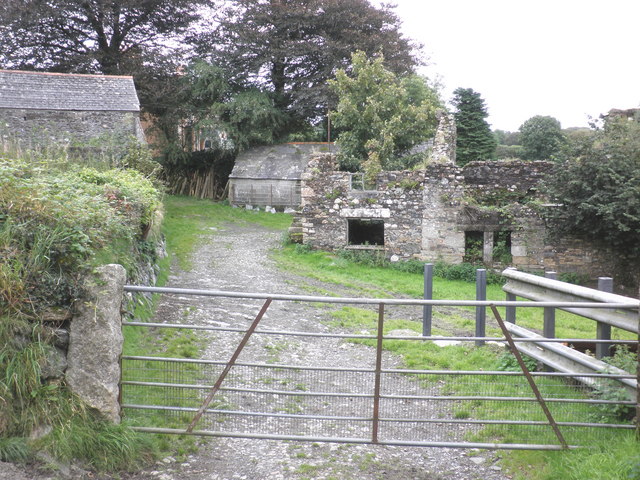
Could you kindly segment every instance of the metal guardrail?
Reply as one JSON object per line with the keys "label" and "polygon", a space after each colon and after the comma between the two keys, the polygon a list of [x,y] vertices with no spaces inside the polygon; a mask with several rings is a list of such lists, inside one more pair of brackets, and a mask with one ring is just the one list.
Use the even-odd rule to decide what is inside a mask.
{"label": "metal guardrail", "polygon": [[[638,309],[640,305],[640,300],[633,299],[615,294],[596,290],[522,272],[510,268],[503,270],[502,275],[508,280],[502,289],[510,295],[529,299],[538,302],[538,306],[548,306],[543,303],[556,302],[555,307],[580,316],[594,320],[634,333],[638,333]],[[606,309],[593,309],[593,302],[610,306]],[[619,308],[619,304],[625,304],[629,307]],[[514,307],[519,306],[513,303]]]}

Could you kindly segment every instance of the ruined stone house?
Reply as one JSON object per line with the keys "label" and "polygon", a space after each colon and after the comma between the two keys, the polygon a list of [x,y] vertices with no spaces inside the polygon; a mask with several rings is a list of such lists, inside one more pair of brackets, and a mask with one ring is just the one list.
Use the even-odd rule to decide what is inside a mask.
{"label": "ruined stone house", "polygon": [[462,167],[455,165],[455,127],[448,115],[442,119],[429,161],[419,170],[379,173],[374,187],[363,187],[361,175],[337,170],[335,155],[317,154],[312,157],[302,177],[301,208],[295,219],[292,234],[297,240],[312,247],[327,250],[347,249],[380,252],[393,261],[415,259],[423,261],[443,261],[454,263],[483,261],[486,265],[501,266],[511,265],[522,269],[585,273],[592,275],[610,275],[604,255],[574,237],[550,240],[542,215],[544,208],[550,208],[538,194],[538,183],[551,171],[552,163],[543,161],[484,161],[472,162]]}
{"label": "ruined stone house", "polygon": [[133,137],[144,143],[145,139],[140,122],[140,106],[132,76],[89,75],[0,70],[0,137],[4,143],[28,148],[32,145],[58,144],[63,145],[82,145],[100,138],[126,138]]}

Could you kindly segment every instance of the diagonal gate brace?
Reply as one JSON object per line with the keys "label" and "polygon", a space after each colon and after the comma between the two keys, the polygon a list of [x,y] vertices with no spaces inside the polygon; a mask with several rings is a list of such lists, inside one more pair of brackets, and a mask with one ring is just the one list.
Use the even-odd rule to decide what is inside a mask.
{"label": "diagonal gate brace", "polygon": [[233,366],[263,317],[271,303],[272,299],[268,298],[262,307],[260,311],[249,328],[229,361],[220,375],[218,379],[210,391],[204,402],[187,428],[185,433],[192,433],[193,429],[204,413],[218,391],[222,383]]}
{"label": "diagonal gate brace", "polygon": [[566,441],[546,404],[546,403],[525,364],[519,351],[516,346],[510,333],[507,329],[495,305],[489,305],[504,335],[512,353],[515,357],[533,392],[557,438],[563,449],[569,449],[568,445]]}

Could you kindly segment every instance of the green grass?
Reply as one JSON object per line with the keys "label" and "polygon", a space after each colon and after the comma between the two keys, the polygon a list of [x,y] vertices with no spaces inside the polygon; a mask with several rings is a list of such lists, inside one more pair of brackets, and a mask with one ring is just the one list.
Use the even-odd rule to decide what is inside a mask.
{"label": "green grass", "polygon": [[[356,289],[360,292],[359,296],[386,297],[386,298],[400,296],[419,299],[423,297],[424,281],[422,274],[405,272],[392,269],[358,264],[331,253],[320,251],[313,251],[293,245],[287,245],[273,254],[282,269],[295,271],[300,275],[316,280]],[[556,338],[596,338],[596,322],[565,312],[556,310]],[[433,285],[433,299],[462,300],[475,300],[475,284],[458,280],[449,280],[434,276]],[[525,328],[542,331],[544,312],[542,308],[528,307],[517,308],[517,324]],[[490,284],[487,288],[487,300],[503,301],[507,298],[500,285]],[[635,339],[634,334],[614,328],[612,334],[613,339]],[[499,334],[498,326],[489,310],[487,315],[489,334]],[[501,317],[505,318],[504,308],[500,308]],[[473,311],[472,306],[460,310]],[[471,325],[471,333],[475,329]]]}
{"label": "green grass", "polygon": [[[613,432],[588,441],[588,447],[568,452],[504,452],[502,465],[518,480],[583,479],[587,478],[618,479],[640,479],[640,462],[638,444],[629,432]],[[282,269],[295,271],[302,276],[355,289],[363,296],[397,297],[422,298],[423,279],[421,275],[375,267],[358,265],[336,255],[288,245],[273,253]],[[268,228],[285,230],[291,219],[286,215],[275,215],[246,211],[208,202],[179,197],[168,197],[166,202],[165,229],[169,249],[182,268],[189,267],[188,257],[198,243],[215,234],[214,228],[223,227],[226,222],[256,222]],[[478,348],[472,345],[453,346],[444,348],[418,342],[386,340],[384,347],[402,356],[407,367],[464,370],[476,369],[495,370],[504,360],[502,354],[493,347]],[[331,322],[334,327],[350,331],[375,331],[377,318],[375,312],[346,306],[336,311]],[[593,338],[596,323],[563,312],[557,312],[557,336],[562,337]],[[476,287],[471,283],[435,278],[434,283],[434,299],[474,299]],[[497,418],[505,413],[493,405],[469,401],[458,404],[452,414],[457,418]],[[518,309],[518,324],[528,328],[542,330],[542,309],[522,309]],[[508,427],[485,429],[480,438],[500,438],[507,441],[532,433]],[[446,320],[457,328],[468,327],[473,331],[473,322],[467,318],[470,309],[461,309],[459,315],[446,313]],[[398,319],[389,319],[385,327],[385,333],[397,329],[421,330],[420,322]],[[474,391],[470,384],[451,382],[446,388],[461,394]],[[501,300],[506,298],[499,285],[488,285],[488,299]],[[296,473],[306,476],[316,474],[317,466],[303,464]],[[555,393],[568,386],[552,382],[542,388]],[[523,414],[539,419],[541,415],[537,404]],[[184,348],[174,331],[168,343],[176,342],[176,348]],[[517,392],[520,385],[506,383],[507,392]],[[159,438],[165,448],[176,439]],[[146,348],[142,339],[132,341]],[[202,374],[197,369],[192,372],[196,377]],[[539,440],[545,440],[545,434],[540,434]],[[187,339],[186,345],[196,341]],[[436,311],[435,315],[445,315]],[[372,345],[371,341],[361,341]]]}
{"label": "green grass", "polygon": [[291,222],[291,215],[279,213],[273,214],[251,210],[247,210],[205,200],[200,200],[189,197],[173,196],[166,196],[164,201],[165,209],[163,228],[167,241],[167,249],[177,260],[181,268],[188,271],[191,267],[190,255],[201,242],[215,233],[213,229],[222,227],[226,223],[256,223],[266,228],[285,231]]}
{"label": "green grass", "polygon": [[513,480],[554,480],[558,479],[569,480],[599,479],[606,480],[640,480],[640,445],[632,432],[621,432],[613,434],[603,433],[587,447],[569,451],[548,452],[538,451],[525,451],[511,452],[505,455],[502,463],[513,476]]}

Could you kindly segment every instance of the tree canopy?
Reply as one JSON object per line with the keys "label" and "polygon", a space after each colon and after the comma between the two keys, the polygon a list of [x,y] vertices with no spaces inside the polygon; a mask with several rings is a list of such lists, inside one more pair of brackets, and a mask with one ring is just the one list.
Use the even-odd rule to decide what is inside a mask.
{"label": "tree canopy", "polygon": [[479,93],[474,91],[470,88],[458,88],[453,93],[452,103],[455,109],[455,117],[457,130],[456,153],[456,162],[461,165],[476,160],[486,160],[494,158],[497,143],[488,123],[485,119],[488,115],[485,104]]}
{"label": "tree canopy", "polygon": [[332,125],[340,131],[337,141],[341,149],[340,157],[343,168],[354,170],[363,169],[372,174],[380,170],[410,167],[406,162],[398,161],[398,157],[408,152],[413,146],[428,139],[433,136],[436,123],[435,112],[441,104],[437,91],[427,83],[425,78],[414,75],[399,77],[384,66],[384,59],[380,56],[373,59],[368,58],[364,52],[355,52],[352,57],[352,64],[348,72],[344,69],[338,70],[335,79],[329,82],[338,99],[337,109],[331,114]]}
{"label": "tree canopy", "polygon": [[410,73],[418,61],[414,51],[415,46],[400,33],[400,22],[390,6],[375,7],[366,0],[235,0],[221,3],[216,28],[199,43],[198,53],[233,74],[232,80],[266,88],[274,93],[275,105],[298,120],[317,123],[326,116],[331,101],[327,82],[339,68],[348,68],[352,51],[361,50],[369,55],[383,53],[386,67],[395,73]]}
{"label": "tree canopy", "polygon": [[97,0],[80,2],[75,0],[11,0],[0,13],[0,29],[3,39],[0,49],[0,61],[4,67],[51,70],[69,72],[113,74],[130,74],[133,66],[149,59],[142,58],[151,52],[169,48],[169,41],[178,39],[199,18],[198,7],[206,0]]}
{"label": "tree canopy", "polygon": [[542,116],[538,115],[531,118],[524,122],[519,128],[520,134],[520,141],[523,148],[523,158],[527,160],[544,160],[553,158],[559,154],[565,141],[565,137],[562,131],[560,122],[556,119],[550,116]]}
{"label": "tree canopy", "polygon": [[594,129],[590,138],[581,140],[568,158],[561,162],[546,182],[547,192],[557,206],[550,210],[550,219],[557,232],[581,236],[606,247],[614,248],[621,263],[632,261],[637,265],[640,259],[640,245],[638,239],[640,232],[640,122],[620,118],[608,119],[604,126]]}
{"label": "tree canopy", "polygon": [[88,1],[66,0],[9,0],[0,11],[0,64],[4,68],[31,69],[71,73],[93,73],[119,75],[134,75],[143,104],[160,100],[156,93],[176,70],[179,55],[177,49],[170,47],[183,39],[189,27],[199,20],[199,6],[206,4],[206,0],[96,0]]}

